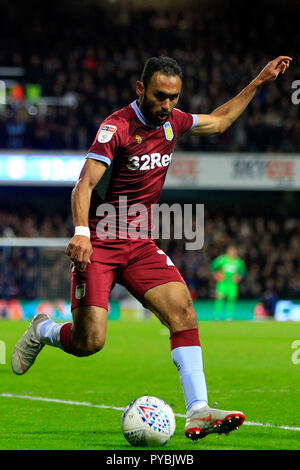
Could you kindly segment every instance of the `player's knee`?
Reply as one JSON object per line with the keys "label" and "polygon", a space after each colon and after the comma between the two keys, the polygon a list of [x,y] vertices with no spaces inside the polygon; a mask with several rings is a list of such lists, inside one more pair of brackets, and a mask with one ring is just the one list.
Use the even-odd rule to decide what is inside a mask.
{"label": "player's knee", "polygon": [[94,354],[100,351],[104,346],[105,340],[100,337],[93,337],[92,339],[91,337],[87,343],[85,348],[88,354],[89,355]]}
{"label": "player's knee", "polygon": [[192,303],[188,299],[187,301],[178,306],[177,312],[172,323],[172,330],[180,330],[196,328],[198,326],[197,319],[197,315]]}
{"label": "player's knee", "polygon": [[104,346],[105,342],[105,338],[96,335],[92,335],[87,337],[78,339],[78,340],[73,342],[74,354],[75,355],[79,357],[82,357],[92,355],[100,351]]}
{"label": "player's knee", "polygon": [[187,327],[191,328],[195,328],[197,325],[197,315],[193,305],[187,304],[183,309],[183,319],[187,326]]}

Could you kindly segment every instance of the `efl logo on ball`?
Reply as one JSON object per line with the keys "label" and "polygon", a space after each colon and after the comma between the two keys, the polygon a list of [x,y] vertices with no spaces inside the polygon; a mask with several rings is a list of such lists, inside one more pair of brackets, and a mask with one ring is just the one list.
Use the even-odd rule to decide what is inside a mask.
{"label": "efl logo on ball", "polygon": [[122,430],[125,437],[130,444],[134,446],[147,447],[151,446],[153,447],[165,445],[172,437],[175,431],[176,426],[174,413],[169,405],[160,398],[149,396],[144,396],[135,400],[127,406],[122,416]]}

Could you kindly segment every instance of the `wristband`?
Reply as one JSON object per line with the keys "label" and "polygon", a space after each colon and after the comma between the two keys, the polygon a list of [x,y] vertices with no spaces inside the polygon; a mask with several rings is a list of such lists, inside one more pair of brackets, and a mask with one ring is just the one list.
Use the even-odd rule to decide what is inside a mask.
{"label": "wristband", "polygon": [[74,236],[79,235],[85,236],[89,238],[90,238],[90,231],[89,227],[85,226],[76,226]]}

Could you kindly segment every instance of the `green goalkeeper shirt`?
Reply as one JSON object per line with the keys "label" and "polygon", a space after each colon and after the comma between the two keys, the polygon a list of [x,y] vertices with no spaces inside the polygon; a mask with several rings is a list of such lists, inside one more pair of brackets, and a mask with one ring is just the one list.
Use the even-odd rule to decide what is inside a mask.
{"label": "green goalkeeper shirt", "polygon": [[223,254],[215,259],[211,262],[211,268],[213,272],[218,272],[218,271],[222,272],[225,276],[224,281],[229,282],[234,282],[232,278],[236,275],[240,275],[242,277],[245,275],[246,269],[244,261],[238,257],[234,258],[230,258],[227,254]]}

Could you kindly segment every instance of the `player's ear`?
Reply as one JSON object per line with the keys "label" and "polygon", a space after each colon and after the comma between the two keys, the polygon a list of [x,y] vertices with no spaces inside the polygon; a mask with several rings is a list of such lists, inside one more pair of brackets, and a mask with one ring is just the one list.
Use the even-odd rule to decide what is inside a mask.
{"label": "player's ear", "polygon": [[144,85],[142,81],[138,80],[136,84],[136,91],[137,95],[139,98],[144,96],[145,89]]}

